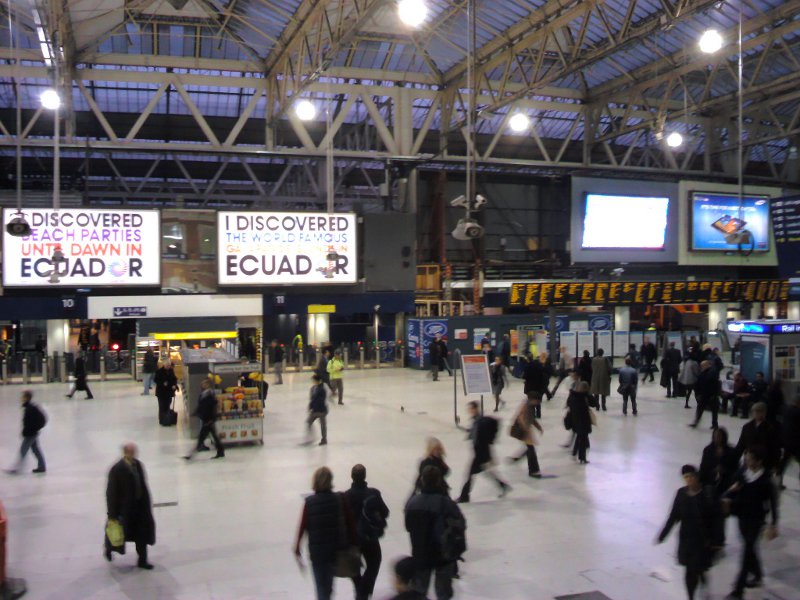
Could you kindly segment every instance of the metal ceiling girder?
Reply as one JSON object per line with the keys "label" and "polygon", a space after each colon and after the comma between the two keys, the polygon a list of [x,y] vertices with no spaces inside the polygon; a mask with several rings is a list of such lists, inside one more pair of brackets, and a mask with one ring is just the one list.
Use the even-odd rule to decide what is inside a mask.
{"label": "metal ceiling girder", "polygon": [[[596,104],[622,104],[651,112],[651,117],[642,122],[630,125],[626,123],[620,128],[611,133],[596,137],[595,141],[609,140],[642,128],[653,128],[655,123],[663,122],[667,118],[681,118],[687,114],[702,114],[710,109],[728,105],[736,101],[736,93],[710,97],[710,80],[705,87],[704,98],[699,103],[693,100],[684,106],[669,108],[662,106],[654,107],[647,93],[666,83],[666,88],[661,98],[669,96],[673,87],[682,83],[685,76],[690,73],[702,72],[708,80],[716,76],[717,69],[707,70],[706,66],[711,62],[722,63],[739,54],[738,45],[730,44],[719,51],[716,56],[695,60],[687,64],[675,67],[634,85],[612,93],[607,93],[593,100]],[[800,0],[792,0],[793,9],[784,5],[762,16],[747,22],[743,28],[743,35],[756,34],[743,41],[743,52],[762,46],[759,56],[746,58],[747,62],[762,63],[765,55],[775,51],[775,41],[784,35],[800,29],[800,22],[790,21],[770,30],[763,31],[764,25],[772,20],[767,16],[777,11],[782,15],[788,10],[793,14],[800,14]],[[755,96],[762,100],[768,99],[770,94],[765,92],[780,92],[785,87],[796,86],[800,79],[800,70],[787,76],[758,85],[746,81],[743,87],[743,97],[748,100]],[[668,58],[679,65],[683,50]]]}
{"label": "metal ceiling girder", "polygon": [[[530,14],[534,16],[533,22],[528,19],[528,29],[515,38],[515,33],[521,28],[521,24],[515,25],[503,36],[503,40],[513,40],[493,54],[489,43],[478,51],[478,82],[486,81],[486,74],[498,66],[512,64],[520,54],[535,51],[537,59],[534,75],[527,78],[529,83],[513,93],[498,94],[482,112],[494,112],[528,95],[538,89],[584,69],[601,60],[614,54],[624,46],[643,39],[668,26],[659,18],[663,13],[654,14],[645,22],[633,27],[632,22],[635,12],[632,8],[637,0],[631,0],[628,10],[616,32],[611,31],[611,20],[607,17],[603,7],[605,0],[590,0],[571,3],[569,9],[564,9],[562,2],[550,2]],[[566,59],[560,49],[556,52],[561,58],[562,69],[551,68],[542,73],[542,59],[547,51],[548,40],[553,40],[555,47],[560,47],[555,35],[563,29],[571,31],[570,25],[575,25],[579,21],[577,39],[571,40],[572,46]],[[716,0],[683,0],[671,8],[674,13],[669,22],[673,24],[715,4]],[[610,33],[605,44],[582,48],[589,21],[595,13]],[[445,74],[447,85],[464,87],[466,66],[462,62]],[[522,65],[511,69],[506,69],[506,78],[517,69],[523,71]],[[451,128],[458,128],[463,121],[459,120]]]}
{"label": "metal ceiling girder", "polygon": [[327,71],[339,53],[349,45],[364,26],[390,0],[339,0],[332,21],[327,2],[305,1],[296,14],[305,13],[305,17],[297,26],[279,52],[271,54],[266,61],[266,75],[274,79],[280,92],[276,101],[277,105],[273,112],[273,121],[281,118],[286,112],[291,102]]}

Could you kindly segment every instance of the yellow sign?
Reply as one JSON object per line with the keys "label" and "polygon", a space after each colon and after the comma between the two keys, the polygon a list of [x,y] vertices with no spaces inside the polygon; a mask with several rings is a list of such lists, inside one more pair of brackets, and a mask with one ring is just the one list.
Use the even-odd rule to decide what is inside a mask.
{"label": "yellow sign", "polygon": [[332,314],[336,312],[336,306],[334,305],[312,304],[314,305],[308,305],[308,314]]}
{"label": "yellow sign", "polygon": [[157,340],[172,340],[176,341],[181,340],[212,339],[233,338],[237,337],[237,331],[205,331],[203,332],[190,332],[168,333],[156,333],[152,334],[152,337]]}

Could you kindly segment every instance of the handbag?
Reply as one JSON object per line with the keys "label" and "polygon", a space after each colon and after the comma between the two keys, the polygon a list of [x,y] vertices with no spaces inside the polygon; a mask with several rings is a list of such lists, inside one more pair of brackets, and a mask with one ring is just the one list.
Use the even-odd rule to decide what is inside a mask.
{"label": "handbag", "polygon": [[569,431],[573,429],[573,423],[571,411],[567,411],[565,415],[564,414],[563,422],[565,429]]}
{"label": "handbag", "polygon": [[617,393],[621,395],[623,395],[627,392],[627,388],[628,388],[627,384],[620,384],[617,389]]}
{"label": "handbag", "polygon": [[597,426],[597,419],[595,411],[591,409],[589,409],[589,414],[591,423],[593,426]]}
{"label": "handbag", "polygon": [[337,499],[339,507],[338,527],[339,531],[339,547],[336,552],[335,561],[335,569],[334,573],[335,577],[352,579],[360,576],[361,566],[361,552],[359,547],[350,543],[347,533],[342,496],[341,494],[337,494]]}
{"label": "handbag", "polygon": [[121,523],[115,519],[108,519],[105,530],[105,533],[111,547],[117,548],[125,545],[125,539],[124,530]]}
{"label": "handbag", "polygon": [[513,438],[522,441],[526,440],[526,433],[524,428],[520,424],[518,419],[513,422],[510,428],[509,435]]}

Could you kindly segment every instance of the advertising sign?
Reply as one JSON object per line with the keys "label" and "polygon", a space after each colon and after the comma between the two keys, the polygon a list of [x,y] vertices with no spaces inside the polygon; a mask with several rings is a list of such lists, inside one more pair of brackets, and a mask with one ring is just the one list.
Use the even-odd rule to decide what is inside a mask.
{"label": "advertising sign", "polygon": [[[32,209],[22,211],[31,228],[31,235],[24,237],[11,236],[5,230],[5,226],[13,217],[14,209],[5,208],[3,212],[3,285],[9,287],[64,287],[141,286],[160,285],[160,220],[158,211],[129,210],[122,208],[110,210],[98,209]],[[53,261],[53,255],[58,249],[63,253],[64,261]]]}
{"label": "advertising sign", "polygon": [[409,319],[407,323],[407,346],[406,348],[408,364],[419,368],[423,368],[423,362],[421,336],[421,321],[416,319]]}
{"label": "advertising sign", "polygon": [[603,349],[604,355],[608,357],[612,356],[612,331],[598,331],[596,335],[596,349]]}
{"label": "advertising sign", "polygon": [[461,357],[465,391],[466,395],[488,395],[492,393],[492,389],[486,355],[482,354],[480,355],[462,355]]}
{"label": "advertising sign", "polygon": [[593,356],[595,351],[594,340],[595,335],[593,331],[577,331],[578,341],[577,355],[578,357],[582,356],[584,351],[588,351],[590,356]]}
{"label": "advertising sign", "polygon": [[613,330],[614,320],[612,314],[598,314],[594,315],[589,315],[588,320],[588,326],[591,331],[609,331]]}
{"label": "advertising sign", "polygon": [[357,282],[357,251],[356,214],[345,213],[228,212],[219,212],[217,224],[218,263],[218,281],[220,285],[324,284],[353,283]]}
{"label": "advertising sign", "polygon": [[754,252],[765,252],[769,250],[770,221],[769,198],[764,196],[745,196],[740,200],[737,195],[695,192],[691,193],[691,250],[737,251],[738,245],[735,240],[738,233],[748,230],[754,238]]}

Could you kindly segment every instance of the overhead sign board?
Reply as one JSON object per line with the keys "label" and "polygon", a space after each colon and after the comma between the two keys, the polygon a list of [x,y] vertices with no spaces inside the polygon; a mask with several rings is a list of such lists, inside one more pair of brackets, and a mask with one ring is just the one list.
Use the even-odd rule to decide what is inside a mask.
{"label": "overhead sign board", "polygon": [[746,302],[772,302],[789,300],[790,282],[782,280],[733,280],[729,281],[599,282],[544,282],[512,284],[509,302],[511,306],[549,307],[555,306],[619,305],[638,304],[692,304]]}
{"label": "overhead sign board", "polygon": [[330,284],[355,283],[357,279],[357,216],[350,213],[310,213],[223,211],[218,214],[218,281],[220,285]]}
{"label": "overhead sign board", "polygon": [[[24,237],[10,236],[4,226],[14,217],[15,209],[5,208],[3,212],[3,285],[7,287],[62,287],[143,286],[160,285],[160,217],[158,211],[115,209],[37,209],[23,210],[24,217],[31,227],[31,235]],[[64,254],[64,261],[54,262],[51,257],[58,248]]]}
{"label": "overhead sign board", "polygon": [[773,228],[778,258],[778,268],[780,276],[794,278],[800,276],[800,196],[791,196],[772,200],[770,204]]}
{"label": "overhead sign board", "polygon": [[120,307],[114,307],[113,314],[115,318],[136,317],[147,317],[147,306],[122,306]]}

